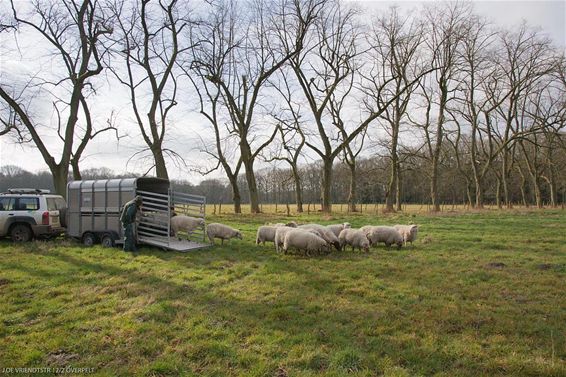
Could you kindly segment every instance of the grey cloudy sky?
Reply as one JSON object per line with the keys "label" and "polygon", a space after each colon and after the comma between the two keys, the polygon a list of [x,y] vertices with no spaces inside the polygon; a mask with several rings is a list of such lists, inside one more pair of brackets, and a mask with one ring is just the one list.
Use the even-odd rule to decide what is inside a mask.
{"label": "grey cloudy sky", "polygon": [[[566,47],[566,1],[557,1],[473,1],[475,12],[491,19],[494,24],[508,28],[518,25],[525,19],[531,27],[538,27],[552,39],[556,46]],[[136,127],[123,128],[124,138],[118,143],[114,140],[103,136],[89,145],[82,165],[83,169],[106,166],[121,174],[127,171],[140,173],[145,171],[150,164],[148,160],[138,159],[128,160],[139,148],[139,144],[133,143],[139,133]],[[206,123],[193,115],[190,108],[178,109],[174,128],[169,136],[168,147],[179,152],[190,164],[203,159],[196,149],[200,136],[206,134],[202,128]],[[18,145],[4,136],[0,141],[0,166],[12,164],[34,172],[47,169],[39,153],[35,149]],[[133,120],[128,104],[127,93],[114,86],[110,92],[107,87],[96,100],[100,113],[106,113],[97,121],[104,122],[112,109],[118,110],[118,116],[121,126]],[[15,72],[26,72],[26,61],[21,62],[0,54],[0,75],[4,76],[3,81]],[[385,8],[395,5],[408,9],[418,7],[423,3],[420,1],[357,1],[360,5],[372,8]],[[168,165],[171,178],[190,179],[196,181],[203,179],[199,175],[188,173],[187,168]],[[3,48],[12,35],[0,36]]]}

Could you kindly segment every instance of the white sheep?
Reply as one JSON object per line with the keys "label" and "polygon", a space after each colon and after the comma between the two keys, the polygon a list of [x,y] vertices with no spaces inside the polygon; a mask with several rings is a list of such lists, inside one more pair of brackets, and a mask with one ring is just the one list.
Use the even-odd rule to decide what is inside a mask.
{"label": "white sheep", "polygon": [[369,241],[371,246],[380,242],[384,242],[388,247],[393,244],[397,244],[398,248],[401,248],[403,244],[403,238],[399,232],[393,227],[387,226],[365,226],[359,229],[365,234]]}
{"label": "white sheep", "polygon": [[280,227],[290,227],[295,228],[297,227],[297,223],[295,221],[291,221],[287,223],[282,223],[268,224],[269,226]]}
{"label": "white sheep", "polygon": [[339,224],[337,224],[327,225],[328,230],[329,229],[338,237],[340,233],[342,230],[351,228],[351,227],[350,223],[346,222],[345,223]]}
{"label": "white sheep", "polygon": [[221,245],[225,239],[237,238],[242,239],[242,235],[240,231],[232,228],[226,225],[218,223],[214,223],[207,225],[206,229],[207,235],[210,241],[210,242],[214,244],[214,238],[221,238]]}
{"label": "white sheep", "polygon": [[306,224],[298,226],[298,229],[312,229],[318,232],[323,239],[329,244],[333,245],[337,250],[341,250],[340,243],[337,236],[329,229],[325,226],[317,224]]}
{"label": "white sheep", "polygon": [[260,244],[261,242],[264,246],[266,241],[273,242],[275,241],[275,237],[276,231],[279,228],[284,228],[285,226],[284,224],[280,225],[276,224],[272,226],[264,225],[266,226],[260,226],[257,231],[256,238],[256,244]]}
{"label": "white sheep", "polygon": [[284,238],[283,249],[285,255],[290,248],[294,248],[300,251],[305,251],[306,255],[310,255],[310,252],[320,252],[326,250],[328,247],[326,240],[311,232],[304,229],[292,229],[286,233]]}
{"label": "white sheep", "polygon": [[[283,245],[285,236],[287,233],[295,228],[287,226],[283,226],[285,227],[277,227],[276,230],[274,240],[275,248],[278,253],[280,249]],[[322,238],[319,232],[313,229],[306,229],[306,231],[314,234]]]}
{"label": "white sheep", "polygon": [[405,246],[409,241],[411,244],[415,241],[417,237],[418,230],[418,226],[413,224],[411,225],[402,225],[398,224],[393,227],[402,235]]}
{"label": "white sheep", "polygon": [[177,235],[179,231],[185,231],[190,235],[194,230],[200,226],[204,227],[205,221],[201,218],[197,218],[184,215],[176,215],[171,218],[170,222],[172,235],[175,236]]}
{"label": "white sheep", "polygon": [[348,228],[341,231],[338,237],[342,248],[345,250],[347,244],[348,245],[352,246],[352,252],[355,248],[359,248],[360,252],[363,248],[364,251],[369,252],[370,243],[366,236],[366,234],[360,230]]}

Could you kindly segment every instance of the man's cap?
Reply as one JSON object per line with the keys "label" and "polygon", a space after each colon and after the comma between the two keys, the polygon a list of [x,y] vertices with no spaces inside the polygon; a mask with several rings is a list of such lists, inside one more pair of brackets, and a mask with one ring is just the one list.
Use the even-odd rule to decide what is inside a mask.
{"label": "man's cap", "polygon": [[142,196],[138,195],[135,197],[135,202],[140,203],[142,203],[143,199]]}

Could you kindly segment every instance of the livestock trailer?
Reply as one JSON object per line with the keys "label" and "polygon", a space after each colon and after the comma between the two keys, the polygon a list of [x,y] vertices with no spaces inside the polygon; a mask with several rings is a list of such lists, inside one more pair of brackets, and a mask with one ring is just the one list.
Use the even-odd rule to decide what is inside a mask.
{"label": "livestock trailer", "polygon": [[205,210],[206,200],[204,196],[191,195],[172,191],[170,183],[167,179],[142,177],[96,180],[70,181],[67,186],[67,199],[68,205],[67,216],[67,235],[80,240],[87,246],[99,242],[104,246],[109,247],[123,243],[123,231],[119,218],[124,205],[138,195],[142,196],[143,202],[136,224],[136,231],[137,243],[149,245],[171,250],[182,251],[197,249],[209,246],[205,239],[205,231],[204,227],[197,228],[190,236],[191,240],[184,238],[173,237],[171,231],[171,222],[172,210],[176,213],[205,219]]}

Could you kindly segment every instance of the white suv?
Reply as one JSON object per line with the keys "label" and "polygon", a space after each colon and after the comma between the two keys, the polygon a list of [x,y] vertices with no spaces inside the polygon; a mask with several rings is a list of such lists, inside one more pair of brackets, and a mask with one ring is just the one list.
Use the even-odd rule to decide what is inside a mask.
{"label": "white suv", "polygon": [[18,242],[26,242],[35,237],[50,237],[62,234],[65,230],[65,218],[67,205],[65,199],[59,195],[50,194],[48,190],[30,189],[9,189],[8,192],[0,193],[0,237],[10,236],[13,241]]}

